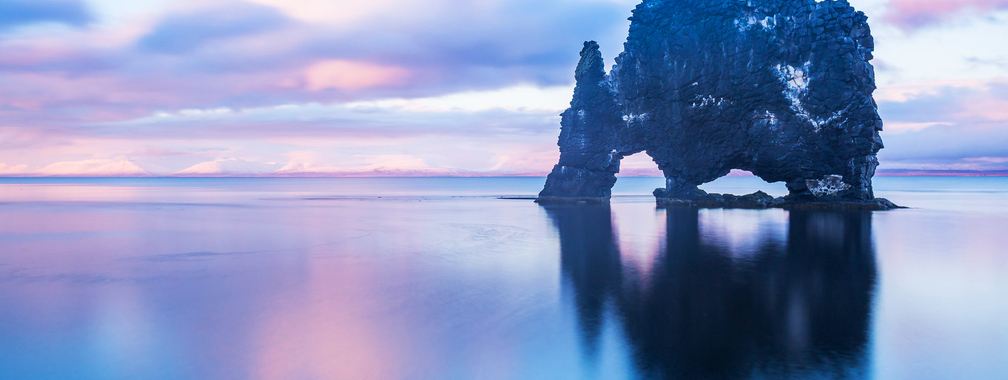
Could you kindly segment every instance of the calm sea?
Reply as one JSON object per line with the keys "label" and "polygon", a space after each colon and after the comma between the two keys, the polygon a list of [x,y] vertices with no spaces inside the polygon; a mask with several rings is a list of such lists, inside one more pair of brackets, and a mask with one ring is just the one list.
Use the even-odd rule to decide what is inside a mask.
{"label": "calm sea", "polygon": [[[611,206],[541,207],[528,200],[502,200],[496,196],[535,195],[544,183],[540,178],[312,179],[7,179],[0,179],[0,379],[504,379],[747,378],[1004,379],[1008,373],[1008,178],[876,178],[876,193],[912,209],[870,213],[790,212],[779,210],[656,210],[649,192],[663,182],[653,178],[620,178]],[[783,186],[745,177],[725,178],[706,186],[707,191],[745,193],[758,189],[782,196]]]}

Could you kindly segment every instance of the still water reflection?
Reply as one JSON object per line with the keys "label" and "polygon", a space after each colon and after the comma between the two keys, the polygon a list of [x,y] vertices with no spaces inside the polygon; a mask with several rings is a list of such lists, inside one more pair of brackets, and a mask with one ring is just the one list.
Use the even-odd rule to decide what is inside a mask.
{"label": "still water reflection", "polygon": [[596,352],[607,303],[616,309],[640,372],[648,377],[679,378],[747,378],[757,375],[805,378],[820,377],[837,378],[864,377],[868,372],[867,348],[872,300],[876,279],[876,263],[871,241],[871,213],[791,212],[786,244],[753,236],[757,249],[753,256],[738,260],[724,248],[701,240],[698,210],[669,210],[666,214],[666,239],[648,278],[626,278],[622,263],[609,206],[551,207],[548,213],[559,232],[563,273],[574,289],[584,351]]}
{"label": "still water reflection", "polygon": [[[543,184],[540,178],[474,179],[0,179],[0,379],[532,379],[745,378],[1002,379],[1008,371],[1008,235],[1008,179],[878,179],[877,193],[917,208],[881,213],[807,213],[778,210],[655,210],[652,197],[621,195],[608,207],[541,207],[526,200],[500,200],[497,195],[533,195]],[[619,179],[629,193],[647,194],[653,179]],[[744,188],[743,178],[722,186]]]}

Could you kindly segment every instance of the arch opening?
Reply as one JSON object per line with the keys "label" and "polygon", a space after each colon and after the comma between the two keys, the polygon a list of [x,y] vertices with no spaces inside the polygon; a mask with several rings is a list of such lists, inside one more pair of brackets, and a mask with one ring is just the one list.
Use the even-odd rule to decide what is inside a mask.
{"label": "arch opening", "polygon": [[616,174],[617,179],[611,191],[613,196],[645,196],[652,197],[654,189],[665,186],[665,179],[663,174],[650,156],[645,152],[638,152],[623,157],[620,161],[619,166],[619,170]]}
{"label": "arch opening", "polygon": [[739,169],[733,169],[729,174],[721,177],[713,181],[702,184],[699,188],[709,193],[715,193],[739,195],[751,194],[760,191],[764,192],[775,197],[780,197],[788,195],[788,190],[783,182],[773,183],[768,182],[748,171]]}

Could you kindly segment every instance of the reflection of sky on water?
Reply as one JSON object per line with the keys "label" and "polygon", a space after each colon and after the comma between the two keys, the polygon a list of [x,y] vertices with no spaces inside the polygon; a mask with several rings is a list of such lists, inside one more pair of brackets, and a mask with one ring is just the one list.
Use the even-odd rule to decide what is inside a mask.
{"label": "reflection of sky on water", "polygon": [[[164,180],[85,180],[83,185],[70,180],[0,181],[0,360],[0,371],[12,378],[154,379],[201,378],[283,379],[296,378],[623,378],[649,374],[728,376],[860,376],[880,378],[999,378],[1008,368],[1001,359],[1008,356],[1008,257],[1003,256],[1006,189],[997,182],[967,181],[974,197],[988,194],[987,209],[954,210],[946,188],[932,196],[943,206],[872,214],[806,214],[781,211],[703,210],[694,213],[656,211],[647,199],[620,198],[609,208],[542,208],[526,201],[496,200],[490,194],[521,194],[542,184],[539,179],[466,179],[314,181],[168,179]],[[906,186],[878,190],[892,194],[914,194],[919,207],[928,196]],[[451,198],[452,187],[468,197]]]}

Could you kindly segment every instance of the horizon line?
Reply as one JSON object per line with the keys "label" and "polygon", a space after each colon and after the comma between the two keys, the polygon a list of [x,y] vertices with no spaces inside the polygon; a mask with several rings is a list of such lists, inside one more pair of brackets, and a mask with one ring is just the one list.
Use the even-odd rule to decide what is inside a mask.
{"label": "horizon line", "polygon": [[[331,179],[342,178],[545,178],[548,174],[514,174],[500,175],[488,174],[466,175],[319,175],[315,174],[297,175],[276,175],[272,173],[267,174],[201,175],[0,175],[0,179],[93,179],[112,178],[135,179],[204,178],[274,178],[327,178]],[[963,170],[930,170],[908,169],[884,169],[876,172],[875,177],[1008,177],[1008,170],[977,171]],[[616,176],[619,178],[664,178],[663,176],[641,175]],[[733,177],[739,178],[750,177],[759,177],[755,175],[727,175],[718,178]]]}

